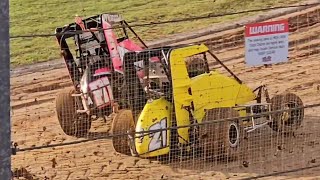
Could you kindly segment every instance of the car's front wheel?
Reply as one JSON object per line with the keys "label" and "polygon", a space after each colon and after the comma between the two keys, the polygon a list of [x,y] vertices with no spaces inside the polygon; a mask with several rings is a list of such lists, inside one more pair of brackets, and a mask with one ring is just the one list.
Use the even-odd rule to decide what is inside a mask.
{"label": "car's front wheel", "polygon": [[56,109],[57,115],[59,122],[60,125],[65,134],[76,137],[82,137],[86,136],[91,126],[91,119],[89,115],[85,114],[81,114],[77,113],[77,109],[78,105],[76,99],[77,97],[73,97],[72,95],[75,91],[72,89],[67,89],[69,90],[64,90],[59,93],[56,98]]}

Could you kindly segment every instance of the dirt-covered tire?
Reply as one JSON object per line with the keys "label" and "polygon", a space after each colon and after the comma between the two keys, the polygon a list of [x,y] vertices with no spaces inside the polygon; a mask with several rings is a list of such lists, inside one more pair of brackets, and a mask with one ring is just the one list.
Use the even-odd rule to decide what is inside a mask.
{"label": "dirt-covered tire", "polygon": [[131,110],[120,110],[115,116],[113,119],[112,125],[112,129],[111,129],[113,137],[112,136],[112,141],[114,149],[116,152],[127,155],[131,155],[131,152],[129,143],[129,139],[127,133],[132,133],[132,137],[135,129],[135,125],[132,112]]}
{"label": "dirt-covered tire", "polygon": [[[233,160],[238,158],[241,152],[240,145],[243,134],[243,130],[242,121],[239,119],[236,120],[226,121],[212,123],[203,125],[199,127],[199,141],[203,156],[207,159]],[[231,108],[218,108],[207,110],[203,122],[227,119],[228,118],[234,118],[239,117],[239,113],[235,110]]]}
{"label": "dirt-covered tire", "polygon": [[[272,121],[269,125],[273,130],[278,132],[287,133],[291,132],[297,129],[301,124],[303,120],[304,116],[304,109],[302,108],[301,109],[297,109],[292,111],[275,113],[271,115]],[[292,93],[284,93],[286,94],[281,94],[274,96],[271,100],[271,111],[275,111],[282,110],[290,109],[300,107],[303,107],[303,103],[301,99],[296,95]]]}
{"label": "dirt-covered tire", "polygon": [[85,114],[78,114],[76,111],[78,106],[75,98],[78,98],[71,95],[75,92],[73,89],[68,89],[63,91],[62,91],[57,95],[56,100],[56,110],[59,123],[64,133],[70,136],[78,137],[82,137],[86,135],[90,129],[91,125],[91,120],[89,115]]}

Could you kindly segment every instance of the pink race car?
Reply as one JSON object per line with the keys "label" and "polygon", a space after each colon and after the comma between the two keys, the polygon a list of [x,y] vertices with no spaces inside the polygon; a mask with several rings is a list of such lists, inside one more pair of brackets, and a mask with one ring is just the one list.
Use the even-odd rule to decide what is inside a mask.
{"label": "pink race car", "polygon": [[[124,94],[123,89],[125,89],[123,79],[124,74],[122,65],[125,53],[133,51],[140,51],[147,47],[146,45],[121,16],[117,14],[101,14],[84,19],[76,16],[75,22],[60,28],[56,28],[56,37],[60,46],[61,52],[74,87],[71,89],[65,89],[58,94],[56,100],[56,109],[59,122],[62,129],[67,135],[79,137],[85,136],[88,132],[91,126],[92,121],[99,118],[105,118],[111,114],[116,102],[121,108],[130,106],[130,104],[123,102],[118,102],[117,99],[123,99]],[[143,70],[143,62],[134,62],[135,74],[134,76],[139,79],[142,86],[144,74]],[[140,42],[141,46],[130,40],[128,35],[129,33],[133,34]],[[149,61],[157,66],[159,59],[158,57],[152,57]]]}

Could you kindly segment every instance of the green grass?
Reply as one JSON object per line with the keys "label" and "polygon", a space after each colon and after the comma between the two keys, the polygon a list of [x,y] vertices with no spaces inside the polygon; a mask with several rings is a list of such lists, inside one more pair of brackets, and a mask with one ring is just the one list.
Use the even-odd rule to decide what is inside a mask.
{"label": "green grass", "polygon": [[[209,14],[210,13],[222,13],[249,9],[264,8],[270,6],[280,5],[298,2],[300,0],[278,0],[270,2],[263,0],[168,0],[83,0],[79,1],[73,0],[10,0],[10,32],[11,36],[34,34],[45,34],[54,33],[55,28],[73,22],[75,14],[86,17],[106,12],[116,12],[121,14],[130,24],[139,23],[161,21]],[[11,62],[13,66],[49,60],[59,58],[59,54],[58,45],[54,37],[42,38],[27,38],[11,39]],[[203,28],[218,22],[234,20],[250,14],[237,15],[193,21],[144,27],[136,27],[135,30],[145,41],[161,38],[171,34],[195,30]]]}

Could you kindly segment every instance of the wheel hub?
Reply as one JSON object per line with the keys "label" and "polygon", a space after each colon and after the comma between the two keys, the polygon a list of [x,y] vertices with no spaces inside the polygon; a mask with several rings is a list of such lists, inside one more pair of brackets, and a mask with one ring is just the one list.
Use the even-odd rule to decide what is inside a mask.
{"label": "wheel hub", "polygon": [[228,130],[228,140],[231,147],[236,147],[238,145],[239,139],[239,129],[237,124],[233,122],[233,123],[230,124]]}
{"label": "wheel hub", "polygon": [[290,112],[286,111],[288,110],[290,109],[289,106],[285,106],[283,110],[285,110],[285,113],[284,111],[281,115],[281,121],[283,122],[287,122],[289,120],[290,116]]}

